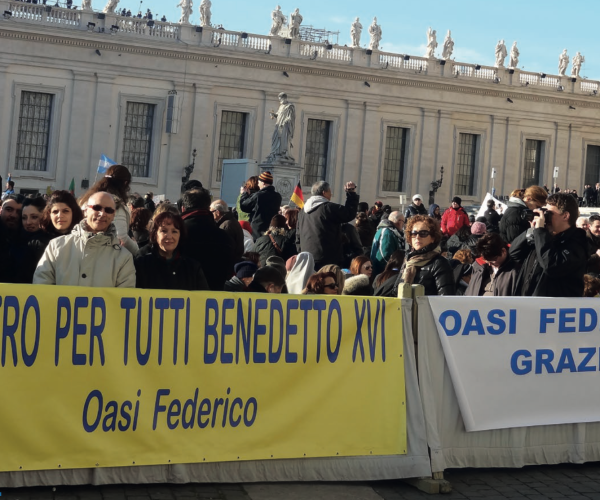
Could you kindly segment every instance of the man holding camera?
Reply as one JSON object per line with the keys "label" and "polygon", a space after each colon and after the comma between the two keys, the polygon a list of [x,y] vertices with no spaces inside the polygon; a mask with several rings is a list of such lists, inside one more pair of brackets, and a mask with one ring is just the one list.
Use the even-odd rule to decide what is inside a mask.
{"label": "man holding camera", "polygon": [[579,213],[576,199],[569,194],[555,193],[548,198],[545,207],[535,210],[531,228],[514,239],[509,254],[517,263],[522,265],[519,277],[519,296],[566,297],[582,297],[584,288],[583,278],[587,260],[587,246],[585,232],[575,226]]}
{"label": "man holding camera", "polygon": [[296,244],[298,252],[310,252],[314,258],[316,271],[328,264],[335,264],[341,267],[343,262],[343,249],[342,224],[353,220],[356,216],[359,200],[355,185],[352,181],[345,184],[346,199],[345,206],[330,201],[332,197],[331,186],[325,181],[317,181],[311,188],[311,196],[305,204],[303,210],[299,212],[296,237]]}

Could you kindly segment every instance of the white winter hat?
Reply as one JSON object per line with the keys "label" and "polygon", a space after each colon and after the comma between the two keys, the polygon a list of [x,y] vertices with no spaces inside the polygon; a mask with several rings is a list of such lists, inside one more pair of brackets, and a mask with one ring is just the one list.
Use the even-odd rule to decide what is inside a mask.
{"label": "white winter hat", "polygon": [[412,198],[413,202],[414,201],[418,199],[422,201],[423,199],[423,197],[419,194],[415,194]]}

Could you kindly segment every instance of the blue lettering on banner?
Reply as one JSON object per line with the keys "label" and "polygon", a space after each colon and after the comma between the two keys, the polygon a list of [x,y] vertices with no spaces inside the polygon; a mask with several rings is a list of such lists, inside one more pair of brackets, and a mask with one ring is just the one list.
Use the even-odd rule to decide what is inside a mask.
{"label": "blue lettering on banner", "polygon": [[480,311],[476,310],[470,310],[465,321],[459,311],[453,310],[447,310],[442,312],[439,317],[438,321],[447,336],[451,337],[461,333],[461,335],[467,336],[471,334],[484,335],[488,334],[493,335],[499,335],[505,333],[508,326],[508,334],[512,335],[516,334],[517,309],[510,309],[508,312],[508,325],[506,319],[506,312],[499,309],[494,309],[489,311],[485,317],[485,323],[481,316]]}
{"label": "blue lettering on banner", "polygon": [[[512,354],[510,364],[512,372],[517,375],[525,375],[533,372],[538,375],[549,374],[559,374],[565,372],[575,373],[590,372],[597,372],[600,368],[600,348],[592,347],[582,347],[576,350],[567,348],[555,352],[551,349],[539,349],[533,352],[526,350],[517,350]],[[598,355],[597,359],[593,360],[596,355]]]}

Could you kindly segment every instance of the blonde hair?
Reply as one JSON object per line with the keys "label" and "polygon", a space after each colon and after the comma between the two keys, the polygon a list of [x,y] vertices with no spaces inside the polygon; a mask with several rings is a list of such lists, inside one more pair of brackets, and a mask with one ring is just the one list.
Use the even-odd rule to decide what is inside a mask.
{"label": "blonde hair", "polygon": [[523,199],[524,193],[525,190],[521,188],[520,189],[516,189],[514,190],[510,193],[510,197],[516,197],[522,199]]}

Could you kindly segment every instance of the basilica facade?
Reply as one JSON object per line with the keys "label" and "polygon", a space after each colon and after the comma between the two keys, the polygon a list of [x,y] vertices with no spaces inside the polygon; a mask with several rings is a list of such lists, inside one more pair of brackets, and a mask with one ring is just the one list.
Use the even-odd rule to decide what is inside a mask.
{"label": "basilica facade", "polygon": [[583,184],[600,182],[600,83],[572,76],[530,73],[516,68],[482,66],[433,57],[382,52],[374,48],[349,47],[282,36],[234,32],[207,26],[150,21],[114,14],[0,0],[2,51],[0,55],[0,175],[11,173],[17,192],[44,192],[48,189],[66,189],[74,178],[77,195],[93,183],[101,154],[127,166],[133,174],[133,191],[163,194],[173,202],[179,195],[184,168],[194,161],[193,179],[198,179],[215,194],[220,190],[223,160],[245,158],[262,162],[270,155],[275,124],[270,113],[278,108],[282,91],[295,107],[295,125],[289,154],[300,166],[299,178],[306,193],[316,180],[327,180],[332,186],[335,199],[340,201],[344,182],[355,181],[362,199],[398,205],[400,195],[422,194],[426,200],[432,183],[444,176],[435,201],[445,207],[456,194],[467,203],[479,203],[493,186],[499,195],[536,183],[581,190]]}

